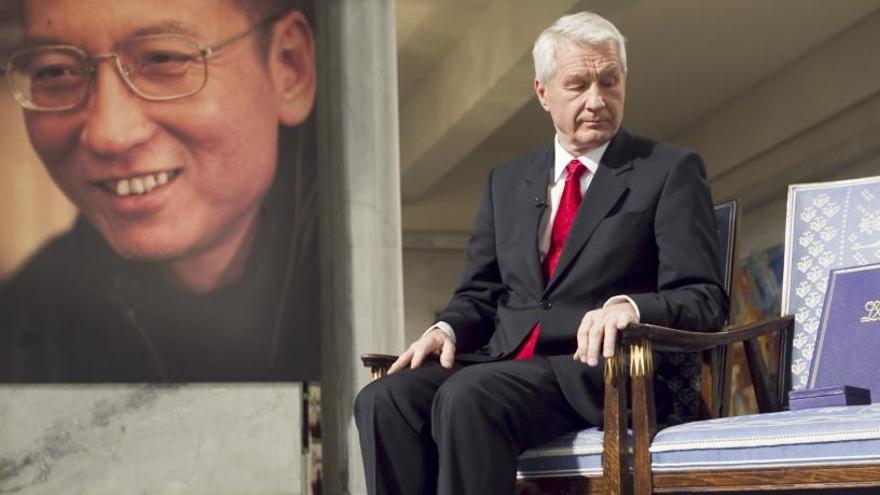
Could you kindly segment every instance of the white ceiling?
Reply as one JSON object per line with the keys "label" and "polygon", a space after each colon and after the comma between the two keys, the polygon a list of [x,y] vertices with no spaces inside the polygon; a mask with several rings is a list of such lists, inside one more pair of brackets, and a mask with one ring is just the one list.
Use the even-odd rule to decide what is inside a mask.
{"label": "white ceiling", "polygon": [[470,26],[473,19],[472,13],[480,11],[486,7],[489,0],[398,0],[396,5],[397,23],[397,38],[399,58],[399,92],[402,98],[406,98],[421,81],[430,75],[432,70],[459,38]]}

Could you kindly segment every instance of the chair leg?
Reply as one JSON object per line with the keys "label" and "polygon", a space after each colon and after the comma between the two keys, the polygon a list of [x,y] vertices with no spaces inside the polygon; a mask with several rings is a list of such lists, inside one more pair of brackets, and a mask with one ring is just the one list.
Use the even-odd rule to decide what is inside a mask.
{"label": "chair leg", "polygon": [[604,445],[602,461],[605,493],[611,495],[619,495],[631,493],[631,479],[628,450],[627,421],[626,413],[627,409],[626,380],[622,363],[626,360],[618,348],[618,355],[605,360],[604,395]]}
{"label": "chair leg", "polygon": [[654,402],[652,354],[650,344],[645,341],[644,345],[632,345],[631,352],[630,374],[632,381],[634,446],[633,450],[634,468],[634,494],[639,495],[649,495],[653,493],[651,464],[651,458],[649,450],[651,441],[656,432],[656,414]]}

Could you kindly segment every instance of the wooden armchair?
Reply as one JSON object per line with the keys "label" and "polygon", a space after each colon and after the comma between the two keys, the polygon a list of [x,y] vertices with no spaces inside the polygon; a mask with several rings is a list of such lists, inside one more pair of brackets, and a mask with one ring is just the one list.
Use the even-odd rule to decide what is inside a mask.
{"label": "wooden armchair", "polygon": [[[782,302],[782,314],[793,314],[746,327],[713,334],[686,332],[644,325],[626,329],[617,350],[632,356],[630,368],[634,438],[634,494],[692,492],[699,493],[735,491],[880,487],[880,404],[831,407],[783,411],[789,388],[805,388],[829,270],[836,267],[880,262],[880,250],[846,249],[847,244],[854,247],[880,243],[880,233],[865,228],[864,217],[880,211],[880,177],[861,180],[791,186],[789,192]],[[719,349],[735,341],[744,341],[761,414],[698,421],[657,430],[652,397],[652,351],[664,350],[691,351]],[[779,369],[775,383],[770,383],[754,337],[774,332],[780,337]]]}
{"label": "wooden armchair", "polygon": [[[630,358],[628,346],[619,346],[619,353],[613,358],[605,360],[604,428],[595,427],[565,435],[543,446],[527,450],[519,457],[517,494],[626,494],[632,491],[631,449],[627,421],[626,372]],[[726,347],[702,353],[678,355],[661,371],[668,379],[681,384],[681,392],[675,400],[677,412],[684,417],[713,417],[718,415],[722,403],[707,395],[702,398],[702,408],[700,398],[694,396],[700,389],[700,382],[710,383],[708,390],[720,390],[723,386],[724,373],[712,373],[713,369],[726,367]],[[737,202],[731,201],[715,206],[717,233],[725,262],[724,287],[729,292],[732,271],[737,220]],[[364,365],[370,368],[374,379],[383,377],[397,356],[380,354],[366,354],[361,357]],[[693,350],[704,350],[708,346]],[[650,328],[645,325],[636,328]]]}

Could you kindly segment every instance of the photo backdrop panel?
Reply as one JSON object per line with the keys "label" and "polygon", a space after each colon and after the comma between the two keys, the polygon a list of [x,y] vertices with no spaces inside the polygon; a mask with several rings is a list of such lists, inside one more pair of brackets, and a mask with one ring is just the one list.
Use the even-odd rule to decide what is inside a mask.
{"label": "photo backdrop panel", "polygon": [[[0,239],[0,381],[22,383],[317,381],[320,376],[318,221],[314,104],[316,87],[312,2],[228,1],[206,11],[194,3],[107,0],[106,16],[90,16],[73,0],[59,1],[40,9],[27,0],[0,27],[23,38],[1,48],[12,74],[1,89],[0,120],[6,130],[0,150],[0,167],[10,179],[2,184],[3,227]],[[87,55],[112,51],[118,59],[93,61]],[[155,29],[174,21],[175,29]],[[100,65],[90,78],[88,66]]]}

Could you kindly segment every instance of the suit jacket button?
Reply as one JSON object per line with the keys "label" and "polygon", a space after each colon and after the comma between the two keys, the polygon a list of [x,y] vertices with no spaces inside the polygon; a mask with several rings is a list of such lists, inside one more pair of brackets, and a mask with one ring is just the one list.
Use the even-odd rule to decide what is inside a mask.
{"label": "suit jacket button", "polygon": [[552,304],[551,302],[546,300],[542,300],[539,304],[540,308],[544,310],[548,310],[552,308]]}

